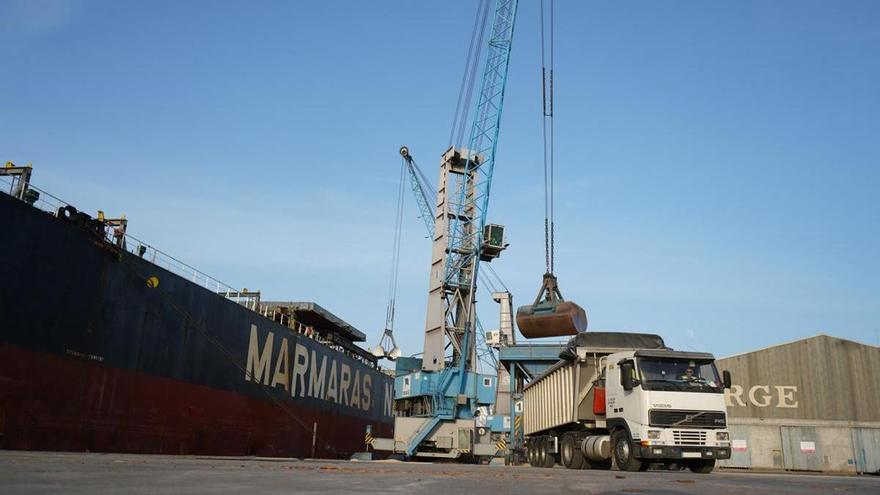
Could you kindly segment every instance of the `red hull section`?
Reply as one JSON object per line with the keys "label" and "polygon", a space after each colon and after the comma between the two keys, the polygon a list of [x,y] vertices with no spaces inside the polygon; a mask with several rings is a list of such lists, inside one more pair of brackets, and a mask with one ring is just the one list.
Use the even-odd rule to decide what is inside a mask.
{"label": "red hull section", "polygon": [[[257,398],[213,388],[111,367],[85,359],[32,351],[7,344],[0,344],[0,447],[12,449],[176,454],[308,457],[312,455],[313,424],[317,423],[316,457],[343,457],[364,449],[364,432],[370,421],[322,410]],[[391,427],[372,422],[374,436],[391,436]]]}

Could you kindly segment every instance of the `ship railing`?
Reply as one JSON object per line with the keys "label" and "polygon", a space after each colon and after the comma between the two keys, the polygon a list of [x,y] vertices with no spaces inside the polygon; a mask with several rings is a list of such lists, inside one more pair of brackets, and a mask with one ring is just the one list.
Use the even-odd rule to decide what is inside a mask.
{"label": "ship railing", "polygon": [[271,307],[268,305],[260,305],[257,312],[263,316],[291,329],[299,330],[294,326],[298,324],[289,314],[276,307],[269,308]]}
{"label": "ship railing", "polygon": [[[259,292],[249,292],[245,289],[239,290],[199,270],[139,239],[126,233],[122,236],[112,228],[105,229],[106,240],[110,243],[124,248],[131,253],[205,288],[224,296],[256,312],[260,310],[259,297]],[[35,197],[31,195],[27,202],[36,208],[56,216],[59,210],[73,205],[30,183],[26,188],[40,193]],[[0,176],[0,184],[4,184],[3,191],[11,195],[15,184],[11,177]]]}
{"label": "ship railing", "polygon": [[[247,307],[252,310],[257,311],[259,303],[259,292],[250,292],[245,289],[237,289],[205,273],[129,234],[125,234],[125,248],[129,252],[194,283]],[[114,242],[113,233],[108,231],[107,237],[109,242]]]}
{"label": "ship railing", "polygon": [[[51,194],[29,183],[26,188],[40,193],[33,201],[27,200],[26,202],[39,209],[54,215],[61,208],[70,206],[70,204]],[[10,177],[4,176],[0,176],[0,183],[4,184],[3,191],[12,196],[15,185],[15,181]]]}
{"label": "ship railing", "polygon": [[[127,251],[175,274],[247,308],[258,313],[260,309],[260,292],[243,289],[237,289],[217,279],[133,236],[126,233],[122,245]],[[111,228],[106,231],[106,240],[119,246],[118,235]]]}

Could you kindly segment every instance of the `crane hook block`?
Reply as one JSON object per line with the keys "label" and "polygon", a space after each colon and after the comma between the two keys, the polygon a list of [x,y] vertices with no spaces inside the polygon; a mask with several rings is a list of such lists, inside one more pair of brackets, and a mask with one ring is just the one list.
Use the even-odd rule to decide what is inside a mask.
{"label": "crane hook block", "polygon": [[536,338],[572,335],[585,332],[588,326],[588,321],[586,311],[574,302],[564,300],[556,284],[556,277],[548,272],[544,277],[544,282],[536,300],[532,305],[521,306],[516,312],[516,323],[522,335],[526,338]]}
{"label": "crane hook block", "polygon": [[400,155],[405,158],[407,158],[410,156],[409,151],[407,146],[401,146],[401,148],[399,150]]}

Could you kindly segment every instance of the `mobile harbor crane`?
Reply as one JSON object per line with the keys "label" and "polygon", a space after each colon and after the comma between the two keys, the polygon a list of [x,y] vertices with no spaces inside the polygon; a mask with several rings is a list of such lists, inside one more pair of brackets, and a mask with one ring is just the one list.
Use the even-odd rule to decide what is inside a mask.
{"label": "mobile harbor crane", "polygon": [[[486,220],[518,1],[514,0],[496,0],[486,48],[485,64],[478,90],[475,111],[470,121],[470,135],[466,147],[460,148],[453,142],[442,156],[435,207],[432,255],[423,354],[421,359],[411,359],[409,372],[400,372],[402,360],[398,361],[398,375],[395,379],[395,416],[394,438],[375,439],[374,449],[402,453],[408,456],[443,458],[476,458],[493,456],[498,449],[495,443],[474,441],[475,415],[479,409],[495,402],[496,376],[479,374],[476,365],[476,344],[477,332],[475,298],[480,261],[488,262],[499,256],[505,247],[503,226],[487,224]],[[488,3],[482,2],[477,18],[471,48],[481,47],[482,29],[480,18],[486,19]],[[480,55],[476,52],[469,66],[474,67]],[[462,123],[468,121],[463,111]]]}
{"label": "mobile harbor crane", "polygon": [[[479,7],[454,123],[458,119],[458,141],[454,124],[449,147],[442,155],[436,199],[432,213],[423,175],[418,174],[406,147],[400,149],[415,195],[433,242],[423,355],[421,359],[392,356],[384,348],[393,344],[394,285],[393,281],[385,332],[374,354],[397,358],[395,385],[395,426],[393,438],[378,438],[372,443],[375,450],[400,453],[409,457],[456,458],[480,458],[494,456],[501,447],[495,442],[490,429],[474,427],[478,411],[494,405],[501,375],[481,374],[478,369],[477,340],[480,336],[475,297],[480,266],[498,257],[506,246],[503,226],[486,222],[518,0],[496,0],[489,24],[489,1],[483,1]],[[516,317],[528,328],[539,329],[532,336],[570,335],[586,330],[586,314],[578,305],[562,300],[549,264],[541,292],[533,305],[520,308]],[[485,27],[489,28],[484,67],[476,93],[477,101],[473,115],[469,119],[466,111],[473,93],[467,82],[474,83]],[[501,303],[502,325],[498,336],[513,344],[513,335],[509,293],[497,293],[492,296]],[[469,140],[463,148],[462,137],[468,122],[470,126]],[[549,109],[552,120],[552,93],[544,103]],[[552,85],[552,62],[551,71],[545,78],[545,86]],[[395,237],[395,253],[399,248],[399,238]],[[544,191],[548,198],[552,195],[552,188]]]}

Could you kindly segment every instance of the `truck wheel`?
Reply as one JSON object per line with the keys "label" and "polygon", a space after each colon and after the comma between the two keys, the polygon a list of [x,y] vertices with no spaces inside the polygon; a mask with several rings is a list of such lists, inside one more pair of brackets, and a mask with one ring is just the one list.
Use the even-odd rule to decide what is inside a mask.
{"label": "truck wheel", "polygon": [[708,474],[712,472],[715,466],[715,459],[710,459],[708,460],[692,461],[688,466],[691,471],[695,473],[702,474]]}
{"label": "truck wheel", "polygon": [[585,460],[581,451],[577,444],[577,439],[576,435],[569,433],[563,435],[561,446],[561,462],[563,466],[569,469],[582,469]]}
{"label": "truck wheel", "polygon": [[626,431],[622,430],[617,430],[611,435],[612,449],[612,456],[618,470],[634,472],[644,470],[647,464],[643,465],[642,461],[636,458],[630,444]]}
{"label": "truck wheel", "polygon": [[528,462],[531,467],[538,467],[537,456],[537,452],[536,445],[533,439],[529,439],[527,446],[527,456]]}

